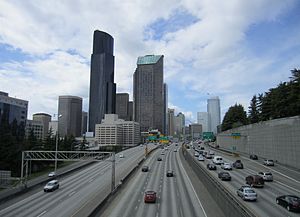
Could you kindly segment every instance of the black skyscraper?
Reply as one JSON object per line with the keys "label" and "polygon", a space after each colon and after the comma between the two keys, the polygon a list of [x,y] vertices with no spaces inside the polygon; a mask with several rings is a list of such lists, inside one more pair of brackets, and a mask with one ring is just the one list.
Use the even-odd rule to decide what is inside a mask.
{"label": "black skyscraper", "polygon": [[95,124],[99,124],[104,117],[104,114],[115,114],[116,86],[114,82],[114,64],[113,45],[114,41],[112,36],[102,31],[96,30],[94,31],[93,48],[93,52],[91,56],[91,72],[90,81],[89,116],[89,132],[95,132]]}

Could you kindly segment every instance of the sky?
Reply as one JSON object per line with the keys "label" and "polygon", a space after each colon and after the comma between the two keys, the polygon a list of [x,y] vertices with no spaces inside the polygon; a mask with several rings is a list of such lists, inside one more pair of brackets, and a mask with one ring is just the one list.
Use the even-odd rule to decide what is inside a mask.
{"label": "sky", "polygon": [[300,0],[253,0],[249,1],[231,0],[222,1],[216,0],[150,0],[146,1],[136,0],[125,1],[113,0],[45,0],[41,1],[31,0],[0,0],[0,91],[8,92],[10,96],[29,101],[28,119],[32,119],[32,114],[42,111],[51,115],[58,113],[58,96],[63,95],[79,96],[83,98],[83,110],[88,111],[90,72],[90,59],[92,51],[93,32],[97,29],[109,33],[114,39],[115,73],[115,81],[117,85],[117,92],[128,92],[132,101],[133,73],[136,68],[137,57],[150,54],[164,55],[164,82],[168,84],[168,106],[175,109],[175,113],[183,112],[188,122],[196,122],[198,112],[207,112],[207,99],[216,95],[220,98],[222,118],[230,106],[241,103],[247,112],[250,101],[254,94],[263,93],[276,86],[281,82],[288,81],[291,74],[290,69],[300,68]]}

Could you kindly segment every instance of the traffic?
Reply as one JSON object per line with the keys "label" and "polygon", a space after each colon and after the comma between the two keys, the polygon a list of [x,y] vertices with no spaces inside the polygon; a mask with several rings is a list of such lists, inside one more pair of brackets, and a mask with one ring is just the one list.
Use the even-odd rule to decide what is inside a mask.
{"label": "traffic", "polygon": [[[300,174],[290,169],[286,169],[281,165],[276,165],[272,159],[258,159],[257,155],[245,156],[236,156],[231,153],[215,149],[199,141],[200,142],[195,142],[187,143],[185,147],[192,156],[195,156],[194,160],[200,165],[210,171],[210,175],[214,177],[227,189],[234,195],[240,198],[240,202],[245,204],[256,216],[300,216],[295,212],[300,211],[300,201],[299,197],[300,193],[300,183],[298,177]],[[208,155],[202,154],[211,152],[211,151],[215,152],[212,159],[204,157]],[[198,160],[201,155],[203,156],[204,160]],[[249,201],[253,201],[253,203],[248,203]]]}

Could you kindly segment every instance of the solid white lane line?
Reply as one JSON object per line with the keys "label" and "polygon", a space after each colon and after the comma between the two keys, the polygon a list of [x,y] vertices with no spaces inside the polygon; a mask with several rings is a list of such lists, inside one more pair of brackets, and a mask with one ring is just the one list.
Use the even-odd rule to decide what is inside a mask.
{"label": "solid white lane line", "polygon": [[37,216],[38,217],[39,217],[45,214],[47,211],[43,211],[42,213]]}
{"label": "solid white lane line", "polygon": [[76,193],[76,191],[74,191],[72,192],[67,196],[71,196]]}
{"label": "solid white lane line", "polygon": [[205,216],[206,217],[207,217],[207,215],[205,211],[199,198],[198,197],[198,196],[188,176],[184,168],[183,167],[182,162],[181,164],[181,160],[180,159],[179,164],[189,183],[190,184],[193,191],[195,195],[202,210]]}
{"label": "solid white lane line", "polygon": [[279,181],[275,180],[274,181],[274,182],[279,183],[279,184],[284,186],[294,191],[297,191],[299,194],[300,192],[299,190],[294,188]]}

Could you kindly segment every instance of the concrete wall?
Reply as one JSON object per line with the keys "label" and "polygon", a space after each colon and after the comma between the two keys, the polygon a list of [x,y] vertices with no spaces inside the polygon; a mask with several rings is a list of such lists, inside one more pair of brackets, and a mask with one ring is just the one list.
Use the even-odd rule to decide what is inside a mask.
{"label": "concrete wall", "polygon": [[[261,158],[268,158],[276,160],[280,163],[296,168],[300,169],[300,116],[272,120],[249,125],[244,126],[223,132],[217,135],[217,143],[220,147],[228,150],[232,150],[238,153],[252,154],[252,153],[257,155]],[[241,137],[234,137],[230,135],[233,133],[240,133]]]}

